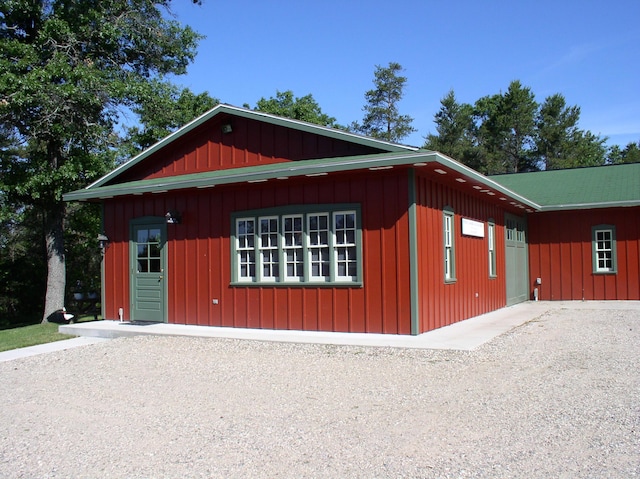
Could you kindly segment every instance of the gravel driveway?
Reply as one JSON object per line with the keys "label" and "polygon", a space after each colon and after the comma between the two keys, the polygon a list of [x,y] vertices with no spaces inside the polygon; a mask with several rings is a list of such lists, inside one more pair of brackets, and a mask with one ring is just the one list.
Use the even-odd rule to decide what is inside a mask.
{"label": "gravel driveway", "polygon": [[570,310],[545,314],[471,352],[281,344],[219,339],[151,337],[123,338],[74,349],[0,363],[0,478],[291,478],[470,478],[640,478],[640,310]]}

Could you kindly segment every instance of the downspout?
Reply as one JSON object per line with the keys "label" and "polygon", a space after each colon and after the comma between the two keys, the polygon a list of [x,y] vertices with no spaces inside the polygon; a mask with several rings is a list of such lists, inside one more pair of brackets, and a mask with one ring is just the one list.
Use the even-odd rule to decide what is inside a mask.
{"label": "downspout", "polygon": [[415,170],[411,167],[408,171],[408,210],[409,250],[410,262],[409,266],[410,282],[410,308],[411,316],[410,320],[411,328],[411,336],[420,334],[419,309],[418,256],[417,214],[416,193]]}

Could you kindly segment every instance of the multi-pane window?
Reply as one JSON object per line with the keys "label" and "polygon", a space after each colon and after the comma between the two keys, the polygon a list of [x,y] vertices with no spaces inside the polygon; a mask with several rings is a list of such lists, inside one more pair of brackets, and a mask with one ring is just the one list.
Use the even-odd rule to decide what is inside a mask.
{"label": "multi-pane window", "polygon": [[310,277],[314,279],[320,279],[324,280],[328,279],[330,274],[329,267],[329,217],[328,213],[307,215],[308,223],[308,249],[310,268]]}
{"label": "multi-pane window", "polygon": [[303,215],[289,215],[283,217],[283,249],[285,265],[284,274],[285,280],[292,281],[301,281],[304,277],[303,226]]}
{"label": "multi-pane window", "polygon": [[443,213],[444,259],[444,271],[445,281],[449,282],[451,281],[455,281],[455,252],[454,221],[454,213],[449,209],[445,209]]}
{"label": "multi-pane window", "polygon": [[262,280],[270,280],[275,281],[279,276],[279,260],[278,239],[279,237],[278,228],[279,217],[259,217],[260,226],[259,245],[261,273]]}
{"label": "multi-pane window", "polygon": [[155,273],[161,271],[161,251],[160,247],[161,241],[161,234],[160,229],[154,228],[141,228],[137,230],[137,255],[138,273]]}
{"label": "multi-pane window", "polygon": [[592,240],[594,273],[609,273],[616,272],[617,268],[616,261],[616,250],[615,227],[610,225],[602,225],[592,228]]}
{"label": "multi-pane window", "polygon": [[[322,211],[312,211],[301,213],[260,215],[261,211],[251,216],[240,214],[234,215],[235,235],[234,264],[235,262],[233,282],[246,283],[278,282],[287,283],[354,283],[359,281],[361,264],[359,218],[358,209],[334,211],[327,207]],[[274,210],[264,211],[270,214]]]}
{"label": "multi-pane window", "polygon": [[238,219],[236,223],[236,248],[238,271],[238,278],[243,279],[255,277],[256,272],[255,268],[256,264],[255,259],[255,242],[254,227],[255,221],[252,219]]}
{"label": "multi-pane window", "polygon": [[495,224],[492,222],[488,222],[488,247],[489,269],[489,277],[497,277],[496,260],[496,255],[495,232]]}
{"label": "multi-pane window", "polygon": [[337,267],[336,275],[338,278],[355,279],[357,275],[356,235],[355,216],[355,212],[339,212],[334,214],[335,228],[335,244]]}

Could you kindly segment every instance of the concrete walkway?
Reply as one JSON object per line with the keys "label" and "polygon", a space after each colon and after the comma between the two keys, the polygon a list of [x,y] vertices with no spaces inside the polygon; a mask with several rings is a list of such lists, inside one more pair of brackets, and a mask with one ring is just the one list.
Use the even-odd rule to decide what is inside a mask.
{"label": "concrete walkway", "polygon": [[127,322],[109,321],[87,322],[60,326],[59,331],[65,334],[103,338],[114,338],[147,334],[158,335],[204,337],[302,343],[430,349],[448,349],[471,350],[499,335],[540,315],[549,310],[549,305],[544,303],[527,302],[479,316],[416,336],[388,334],[324,332],[307,331],[256,329],[183,325],[161,323],[135,324]]}
{"label": "concrete walkway", "polygon": [[472,318],[416,336],[384,334],[315,332],[305,331],[288,331],[181,325],[158,323],[143,325],[108,320],[65,325],[59,327],[61,333],[80,336],[72,339],[8,351],[0,353],[0,362],[92,344],[114,338],[141,335],[188,336],[282,342],[326,344],[361,346],[430,349],[473,350],[496,337],[514,328],[554,310],[565,309],[637,310],[640,316],[640,301],[559,301],[555,302],[526,302]]}
{"label": "concrete walkway", "polygon": [[8,361],[50,352],[59,351],[81,346],[95,344],[107,340],[106,338],[92,337],[78,337],[69,339],[17,349],[1,352],[0,353],[0,362]]}

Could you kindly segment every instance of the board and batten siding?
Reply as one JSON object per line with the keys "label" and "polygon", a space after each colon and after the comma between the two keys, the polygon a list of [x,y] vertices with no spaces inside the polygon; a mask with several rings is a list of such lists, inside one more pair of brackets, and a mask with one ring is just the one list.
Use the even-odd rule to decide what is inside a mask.
{"label": "board and batten siding", "polygon": [[[540,300],[640,300],[640,206],[626,208],[611,208],[537,213],[529,216],[530,281],[533,285],[538,277],[542,284],[538,286]],[[592,263],[592,227],[605,224],[615,226],[617,267],[617,273],[594,273]]]}
{"label": "board and batten siding", "polygon": [[[168,210],[176,210],[182,213],[181,224],[167,224],[167,267],[168,295],[167,314],[169,323],[254,328],[410,334],[411,326],[409,266],[408,183],[406,170],[391,172],[371,172],[359,175],[339,175],[323,178],[271,181],[266,183],[114,198],[104,200],[104,229],[111,242],[105,253],[105,314],[107,319],[118,319],[118,309],[123,307],[125,320],[130,318],[129,277],[129,222],[133,219],[148,216],[163,217]],[[231,215],[238,212],[304,204],[359,204],[361,208],[363,286],[231,286]]]}
{"label": "board and batten siding", "polygon": [[[337,139],[249,119],[222,115],[200,126],[169,144],[138,165],[133,166],[118,177],[118,182],[123,182],[166,177],[225,169],[254,166],[306,159],[351,156],[382,152],[382,150]],[[222,125],[229,122],[232,124],[233,132],[228,134],[222,133]]]}
{"label": "board and batten siding", "polygon": [[[419,332],[424,332],[452,324],[506,306],[505,265],[504,210],[496,204],[427,176],[416,174],[418,278],[418,292]],[[454,216],[455,282],[445,282],[444,276],[443,211],[445,207],[452,208]],[[495,223],[496,277],[490,277],[487,226],[489,219]],[[484,238],[462,235],[462,217],[484,223]]]}

